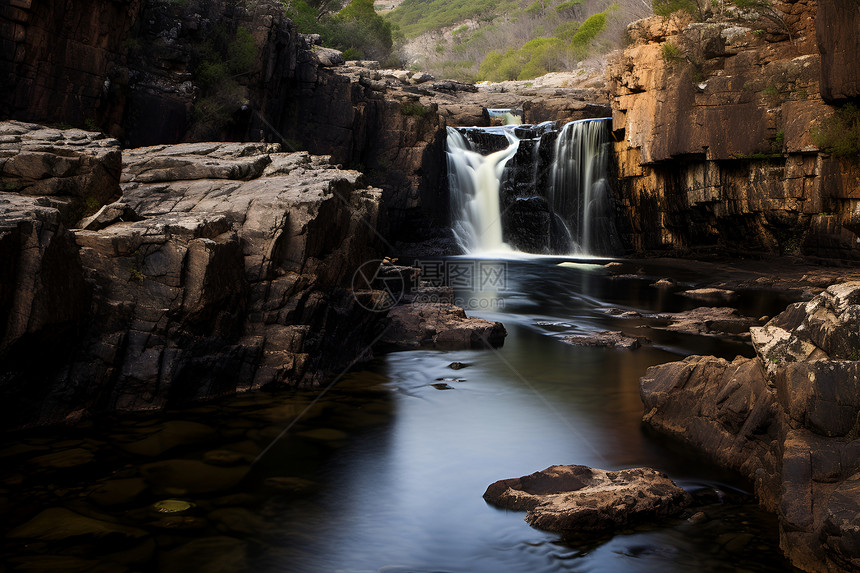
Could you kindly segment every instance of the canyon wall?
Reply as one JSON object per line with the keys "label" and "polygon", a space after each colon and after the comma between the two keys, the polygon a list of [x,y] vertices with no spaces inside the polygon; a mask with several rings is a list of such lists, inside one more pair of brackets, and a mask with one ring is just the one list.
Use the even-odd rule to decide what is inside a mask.
{"label": "canyon wall", "polygon": [[751,253],[801,254],[830,259],[860,259],[860,221],[855,212],[860,193],[860,166],[854,161],[825,153],[816,148],[809,132],[835,109],[830,104],[857,97],[856,24],[860,11],[856,3],[808,0],[774,3],[775,12],[738,11],[714,14],[705,22],[692,22],[679,14],[667,19],[655,17],[630,24],[631,45],[609,66],[609,77],[619,184],[617,191],[622,214],[629,222],[624,238],[639,253],[693,253],[714,249]]}

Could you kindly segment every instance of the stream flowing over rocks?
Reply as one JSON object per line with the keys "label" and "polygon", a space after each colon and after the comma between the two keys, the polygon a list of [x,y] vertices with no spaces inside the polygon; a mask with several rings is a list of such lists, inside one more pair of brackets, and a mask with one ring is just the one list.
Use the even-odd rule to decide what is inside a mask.
{"label": "stream flowing over rocks", "polygon": [[794,304],[763,326],[750,328],[756,358],[737,358],[733,361],[707,356],[691,356],[684,360],[650,368],[640,382],[646,424],[697,448],[727,467],[740,471],[755,483],[757,496],[765,506],[779,515],[782,549],[797,566],[808,571],[823,572],[857,569],[860,552],[860,445],[858,419],[860,408],[860,364],[857,354],[860,343],[860,281],[833,285],[808,302]]}

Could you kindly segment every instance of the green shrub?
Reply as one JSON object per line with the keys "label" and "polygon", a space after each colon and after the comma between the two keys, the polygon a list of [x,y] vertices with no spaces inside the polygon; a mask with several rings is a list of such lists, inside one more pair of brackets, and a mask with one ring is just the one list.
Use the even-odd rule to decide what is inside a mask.
{"label": "green shrub", "polygon": [[653,0],[652,4],[654,13],[659,16],[666,18],[677,12],[682,11],[686,12],[694,17],[698,17],[699,11],[697,3],[693,0]]}
{"label": "green shrub", "polygon": [[400,104],[400,110],[403,115],[410,116],[423,117],[428,114],[431,110],[418,102],[414,101],[405,101]]}
{"label": "green shrub", "polygon": [[406,0],[386,16],[389,21],[400,26],[406,38],[411,38],[431,30],[435,30],[457,24],[470,19],[486,22],[491,21],[495,15],[505,13],[515,13],[519,8],[519,3],[514,0]]}
{"label": "green shrub", "polygon": [[583,5],[583,0],[569,0],[556,6],[555,9],[559,14],[572,13],[574,12]]}
{"label": "green shrub", "polygon": [[227,66],[230,74],[235,74],[249,71],[253,66],[257,57],[257,51],[252,34],[245,28],[241,26],[237,29],[235,37],[228,46],[227,51]]}
{"label": "green shrub", "polygon": [[570,42],[580,27],[580,22],[573,20],[568,20],[557,25],[553,33],[554,36],[561,39]]}
{"label": "green shrub", "polygon": [[666,62],[671,64],[682,60],[683,58],[681,49],[678,46],[671,42],[665,42],[661,48],[662,57]]}
{"label": "green shrub", "polygon": [[779,130],[776,134],[773,142],[771,147],[773,152],[777,153],[781,152],[785,142],[785,134],[784,130]]}
{"label": "green shrub", "polygon": [[834,155],[842,157],[860,157],[860,108],[853,104],[849,103],[836,110],[834,114],[826,118],[816,127],[811,130],[810,134],[814,143],[820,148]]}
{"label": "green shrub", "polygon": [[599,12],[588,17],[576,31],[576,32],[570,40],[570,45],[578,57],[583,58],[591,51],[592,45],[594,41],[601,32],[606,29],[606,12]]}

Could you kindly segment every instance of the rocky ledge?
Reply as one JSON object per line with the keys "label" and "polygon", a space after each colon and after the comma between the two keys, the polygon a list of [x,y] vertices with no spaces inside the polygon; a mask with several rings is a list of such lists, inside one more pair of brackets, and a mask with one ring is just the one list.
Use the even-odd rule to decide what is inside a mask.
{"label": "rocky ledge", "polygon": [[854,571],[860,566],[860,416],[860,329],[860,281],[833,285],[808,302],[793,304],[762,327],[750,328],[757,357],[750,359],[738,357],[732,362],[713,357],[691,356],[683,361],[652,367],[640,381],[646,424],[702,450],[723,465],[739,471],[754,481],[759,501],[779,515],[781,548],[797,567],[814,572]]}
{"label": "rocky ledge", "polygon": [[610,471],[578,465],[554,466],[527,476],[497,481],[489,486],[483,497],[491,504],[508,509],[528,511],[525,520],[534,527],[557,532],[569,537],[623,528],[633,524],[656,520],[678,514],[690,503],[689,495],[662,473],[650,468],[638,468]]}
{"label": "rocky ledge", "polygon": [[[50,130],[33,124],[0,123],[0,179],[0,359],[4,373],[0,380],[3,426],[19,427],[73,420],[92,410],[152,410],[250,389],[283,385],[312,385],[366,357],[386,315],[374,301],[389,294],[382,290],[354,291],[350,279],[363,263],[380,259],[377,230],[381,191],[366,184],[360,172],[340,169],[324,158],[302,153],[282,153],[276,144],[197,143],[134,149],[124,153],[120,187],[119,143],[89,132]],[[460,308],[427,309],[438,314],[456,314],[447,326],[468,321]],[[448,343],[455,346],[472,336],[462,324]]]}

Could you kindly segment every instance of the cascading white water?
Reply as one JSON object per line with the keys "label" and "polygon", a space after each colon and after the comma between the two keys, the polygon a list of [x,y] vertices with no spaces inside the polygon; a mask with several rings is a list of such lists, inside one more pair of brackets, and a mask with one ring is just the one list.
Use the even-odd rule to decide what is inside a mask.
{"label": "cascading white water", "polygon": [[508,147],[485,156],[471,149],[469,142],[455,128],[447,127],[447,161],[454,237],[467,253],[474,254],[510,250],[509,246],[503,242],[499,193],[500,181],[505,165],[516,153],[519,146],[519,140],[509,128],[502,130],[509,143]]}
{"label": "cascading white water", "polygon": [[576,243],[575,248],[578,254],[594,254],[603,250],[615,234],[609,230],[606,220],[611,191],[606,180],[610,149],[606,119],[568,122],[563,128],[556,141],[552,171],[552,183],[548,197],[553,211],[559,214],[568,226],[568,230]]}
{"label": "cascading white water", "polygon": [[[552,162],[541,158],[540,147],[541,137],[555,125],[548,122],[535,126],[525,126],[534,140],[529,159],[518,159],[517,171],[530,163],[531,191],[524,195],[522,177],[508,173],[506,180],[503,176],[507,164],[520,150],[520,141],[512,128],[483,128],[486,132],[506,135],[508,147],[485,156],[476,151],[463,134],[454,128],[447,128],[447,158],[453,232],[460,246],[470,255],[511,250],[502,237],[520,234],[513,244],[527,245],[536,252],[587,255],[604,255],[616,251],[614,226],[612,222],[611,191],[606,180],[610,149],[606,120],[581,120],[566,124],[556,138]],[[550,223],[541,223],[539,211],[517,212],[509,202],[513,199],[530,199],[545,197]],[[507,221],[527,221],[528,226],[506,229],[503,236],[500,190],[503,181],[509,186],[516,177],[514,196],[506,186]],[[523,233],[531,237],[546,237],[543,241],[523,241]],[[542,181],[546,188],[538,189]]]}

